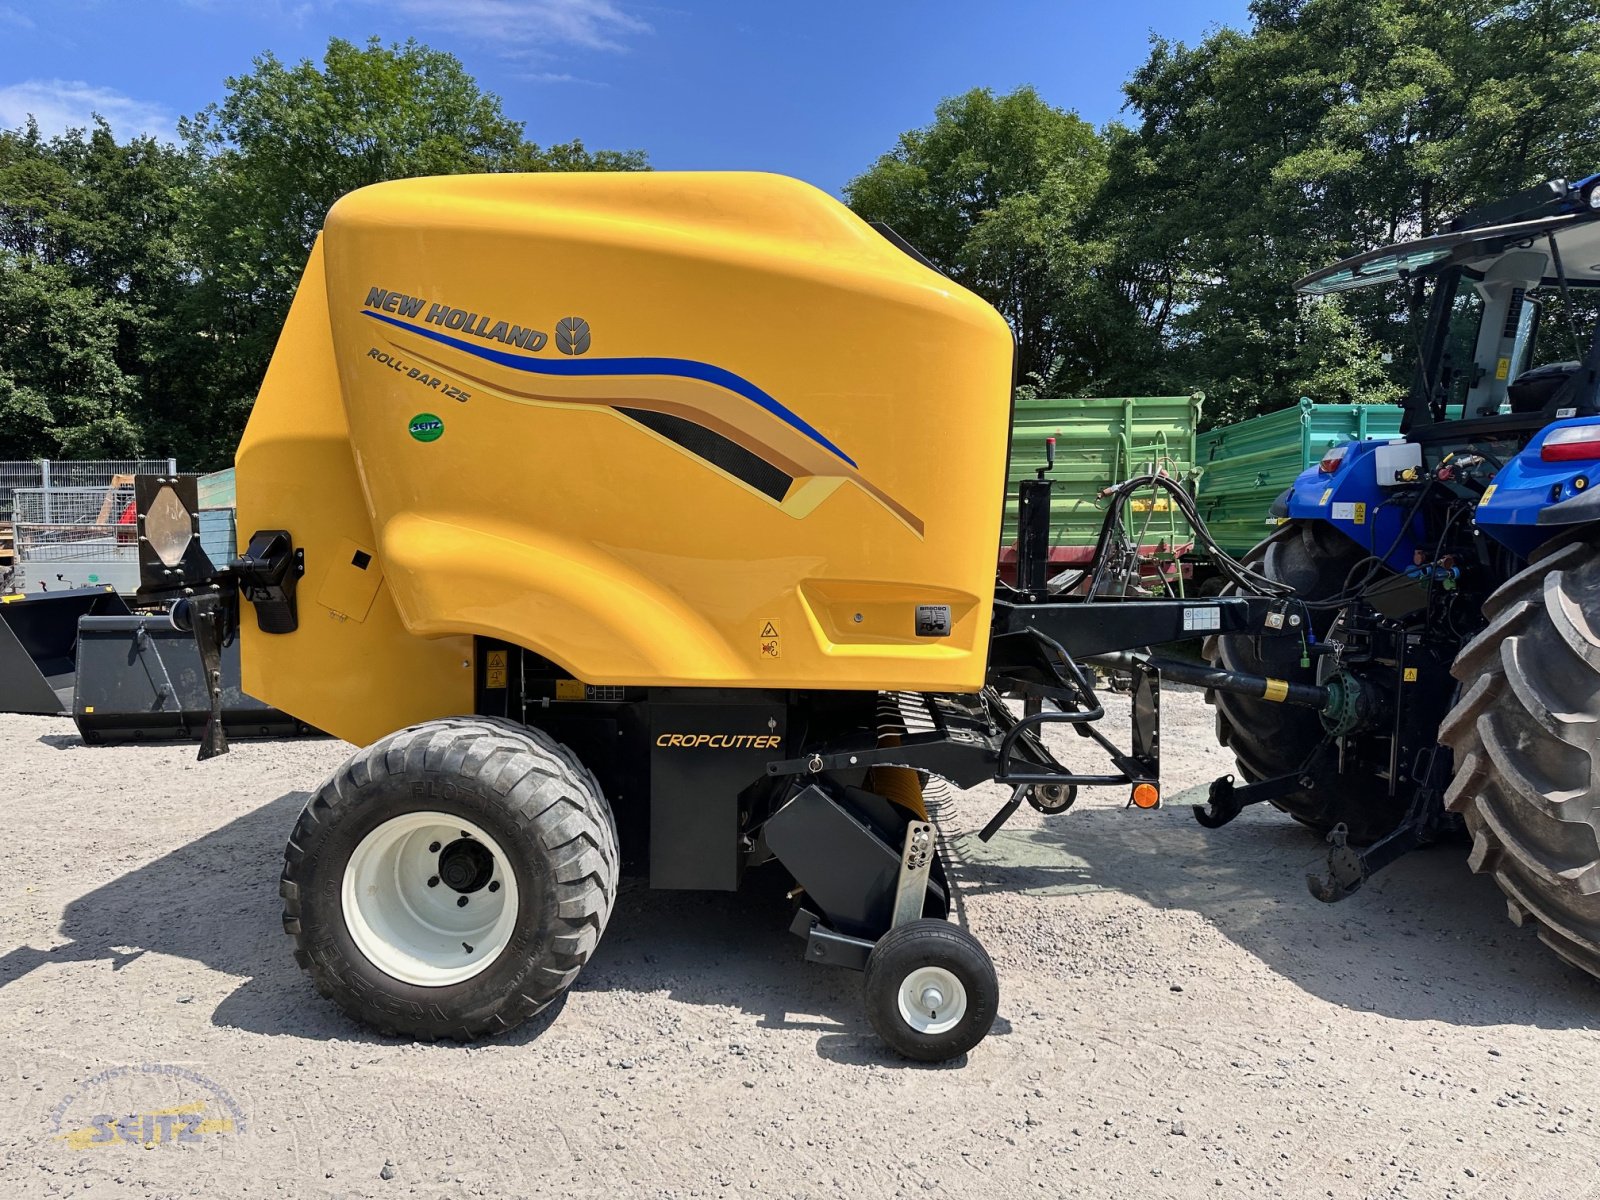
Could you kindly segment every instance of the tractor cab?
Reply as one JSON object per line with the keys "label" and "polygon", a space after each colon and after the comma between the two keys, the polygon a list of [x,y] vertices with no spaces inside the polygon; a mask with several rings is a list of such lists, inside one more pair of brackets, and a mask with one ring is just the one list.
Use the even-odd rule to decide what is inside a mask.
{"label": "tractor cab", "polygon": [[[1581,290],[1600,287],[1600,174],[1575,182],[1553,180],[1455,219],[1444,233],[1370,250],[1310,274],[1295,285],[1302,294],[1321,296],[1399,282],[1415,289],[1418,301],[1427,292],[1427,316],[1420,340],[1417,370],[1406,403],[1405,432],[1417,434],[1430,425],[1451,422],[1451,436],[1466,432],[1456,422],[1476,422],[1471,432],[1531,432],[1556,419],[1600,414],[1600,349],[1590,332],[1580,332],[1574,300]],[[1542,319],[1551,296],[1563,298],[1554,328]],[[1424,434],[1413,440],[1437,440]]]}

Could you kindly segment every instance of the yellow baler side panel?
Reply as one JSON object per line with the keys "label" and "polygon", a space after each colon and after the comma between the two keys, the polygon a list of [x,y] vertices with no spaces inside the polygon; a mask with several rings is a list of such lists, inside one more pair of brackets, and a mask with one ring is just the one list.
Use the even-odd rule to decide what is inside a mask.
{"label": "yellow baler side panel", "polygon": [[[426,636],[474,633],[526,646],[591,684],[977,690],[985,672],[1007,443],[1013,344],[1008,327],[990,306],[896,248],[830,197],[795,181],[769,175],[652,173],[635,176],[488,176],[399,181],[356,191],[336,205],[326,224],[326,306],[346,416],[386,582],[407,629]],[[918,637],[916,608],[950,605],[950,636]],[[584,345],[559,342],[561,322],[582,318]],[[330,390],[319,370],[315,403]]]}
{"label": "yellow baler side panel", "polygon": [[376,542],[352,453],[328,319],[321,244],[314,248],[237,455],[237,514],[241,550],[254,529],[287,528],[306,555],[306,574],[297,587],[299,629],[283,636],[259,632],[250,604],[241,605],[241,657],[244,691],[323,730],[362,745],[408,724],[473,710],[472,640],[460,634],[436,639],[417,638],[402,625],[387,583],[380,583],[368,607],[352,616],[334,611],[318,600],[361,591],[323,586],[331,571],[345,567],[349,544],[372,549]]}

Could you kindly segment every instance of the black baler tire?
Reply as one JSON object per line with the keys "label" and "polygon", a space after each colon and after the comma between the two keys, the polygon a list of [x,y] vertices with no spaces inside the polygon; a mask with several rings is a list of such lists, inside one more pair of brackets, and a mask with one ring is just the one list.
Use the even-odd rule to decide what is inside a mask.
{"label": "black baler tire", "polygon": [[1569,962],[1594,976],[1600,974],[1600,761],[1595,758],[1596,729],[1600,727],[1600,530],[1589,528],[1556,537],[1533,554],[1529,566],[1497,589],[1483,607],[1490,624],[1460,651],[1452,670],[1464,688],[1441,728],[1441,740],[1453,751],[1454,775],[1445,797],[1446,806],[1463,817],[1473,839],[1471,869],[1491,876],[1506,896],[1509,917],[1520,926],[1532,919],[1542,941]]}
{"label": "black baler tire", "polygon": [[[999,991],[997,972],[980,941],[966,929],[940,919],[920,919],[894,928],[879,939],[868,958],[863,981],[863,993],[868,1020],[881,1039],[902,1056],[920,1062],[940,1062],[955,1058],[974,1048],[988,1033],[998,1013]],[[951,1029],[939,1034],[926,1034],[910,1026],[899,1011],[898,997],[901,984],[912,970],[929,965],[940,966],[954,974],[966,989],[968,1005],[962,1020]]]}
{"label": "black baler tire", "polygon": [[[508,1031],[542,1011],[564,992],[593,953],[615,903],[619,866],[616,832],[610,809],[594,777],[568,749],[538,730],[487,717],[455,717],[429,722],[391,734],[349,758],[306,804],[288,843],[280,889],[285,930],[294,938],[296,959],[322,993],[350,1015],[384,1033],[430,1041],[445,1038],[467,1041]],[[360,839],[384,822],[418,809],[449,812],[475,822],[498,841],[517,873],[519,908],[515,931],[498,957],[474,977],[455,984],[430,988],[406,983],[380,970],[357,947],[346,925],[340,895],[343,871]]]}
{"label": "black baler tire", "polygon": [[[1244,780],[1250,782],[1286,774],[1301,766],[1325,736],[1319,716],[1312,709],[1208,690],[1205,699],[1215,707],[1217,740],[1232,751]],[[1368,555],[1361,547],[1322,521],[1287,521],[1245,556],[1246,565],[1276,581],[1289,584],[1299,599],[1321,600],[1341,593],[1352,570]],[[1343,823],[1353,844],[1366,845],[1389,833],[1403,817],[1411,799],[1410,787],[1402,786],[1394,797],[1386,797],[1386,784],[1374,775],[1363,779],[1354,766],[1316,790],[1297,789],[1273,803],[1300,823],[1324,833]],[[1313,669],[1298,665],[1302,649],[1299,639],[1279,638],[1262,641],[1273,657],[1260,657],[1254,638],[1239,636],[1206,638],[1203,655],[1213,665],[1305,683],[1315,682]],[[1311,631],[1320,639],[1336,617],[1335,610],[1313,610]],[[1222,595],[1237,595],[1238,586],[1229,583]]]}

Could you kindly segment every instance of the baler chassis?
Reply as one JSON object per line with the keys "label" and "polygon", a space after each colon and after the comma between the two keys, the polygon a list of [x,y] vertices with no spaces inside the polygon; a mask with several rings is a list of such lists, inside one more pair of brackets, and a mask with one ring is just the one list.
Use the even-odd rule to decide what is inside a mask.
{"label": "baler chassis", "polygon": [[[579,684],[556,664],[509,642],[475,639],[475,716],[489,737],[530,730],[523,753],[534,763],[561,749],[568,769],[586,768],[592,782],[568,785],[615,815],[607,871],[629,862],[644,869],[655,887],[735,889],[747,871],[775,861],[795,880],[793,931],[806,940],[806,960],[864,970],[869,1016],[886,1041],[913,1058],[949,1058],[977,1043],[993,1019],[998,987],[992,965],[973,935],[947,921],[953,903],[938,838],[920,786],[933,774],[964,788],[991,781],[1010,788],[1010,796],[979,834],[988,841],[1025,801],[1048,815],[1068,810],[1082,787],[1124,788],[1135,808],[1160,805],[1160,687],[1164,678],[1332,712],[1341,694],[1335,685],[1296,683],[1151,656],[1148,648],[1210,635],[1305,641],[1309,614],[1293,597],[1257,593],[1198,599],[1094,598],[1002,586],[993,607],[987,685],[975,695],[593,686]],[[288,529],[253,533],[247,553],[221,571],[201,561],[150,564],[147,595],[171,601],[173,623],[194,633],[213,689],[221,677],[215,666],[243,618],[268,637],[291,634],[299,625],[296,587],[310,557]],[[307,899],[330,893],[316,873],[317,855],[294,843],[283,883],[302,944],[313,937]],[[1126,748],[1097,727],[1106,712],[1093,687],[1095,666],[1131,676],[1131,727]],[[440,861],[426,887],[463,879],[460,901],[481,897],[461,839],[436,838]],[[1076,770],[1047,745],[1046,732],[1069,726],[1110,762],[1108,770]],[[202,758],[227,749],[215,690]],[[472,857],[489,876],[508,852],[500,844]],[[1024,582],[1040,575],[1030,540],[1020,561]],[[460,728],[445,721],[436,737],[455,744]],[[957,1024],[948,1023],[953,990],[962,996]],[[349,808],[352,783],[327,802]],[[417,778],[411,793],[432,795],[433,782]],[[354,994],[346,1007],[365,1013]]]}

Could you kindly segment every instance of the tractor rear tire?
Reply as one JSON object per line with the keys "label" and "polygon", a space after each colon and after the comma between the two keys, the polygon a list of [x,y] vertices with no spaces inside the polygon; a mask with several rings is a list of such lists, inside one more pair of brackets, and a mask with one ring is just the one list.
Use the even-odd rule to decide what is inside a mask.
{"label": "tractor rear tire", "polygon": [[428,722],[390,735],[351,757],[305,806],[287,847],[281,886],[285,929],[294,937],[296,958],[323,994],[352,1016],[388,1035],[466,1041],[510,1030],[545,1009],[562,994],[588,960],[606,926],[616,895],[619,869],[616,828],[597,782],[570,751],[540,731],[492,718],[462,717]]}
{"label": "tractor rear tire", "polygon": [[[1246,783],[1288,774],[1301,766],[1325,738],[1319,715],[1311,709],[1209,690],[1205,699],[1216,708],[1217,741],[1232,751]],[[1351,571],[1368,555],[1356,543],[1320,521],[1289,521],[1245,555],[1245,564],[1268,578],[1292,586],[1295,597],[1312,602],[1340,594]],[[1343,823],[1353,844],[1366,845],[1389,833],[1404,816],[1412,795],[1405,786],[1392,798],[1373,767],[1348,759],[1346,772],[1320,788],[1293,791],[1273,803],[1296,820],[1324,834]],[[1315,683],[1314,669],[1299,665],[1303,649],[1299,640],[1285,637],[1262,639],[1237,635],[1206,638],[1202,654],[1214,666],[1297,682]],[[1321,639],[1338,614],[1331,609],[1311,611],[1312,632]],[[1229,583],[1222,595],[1238,594],[1237,585]]]}
{"label": "tractor rear tire", "polygon": [[1469,863],[1474,871],[1490,874],[1506,896],[1509,917],[1520,927],[1531,918],[1541,939],[1565,960],[1593,975],[1600,975],[1600,762],[1595,754],[1600,722],[1600,531],[1590,529],[1558,536],[1535,552],[1528,567],[1498,588],[1483,607],[1490,624],[1461,650],[1451,671],[1463,686],[1457,702],[1441,728],[1441,740],[1454,752],[1454,776],[1445,798],[1447,808],[1463,816],[1474,841]]}

